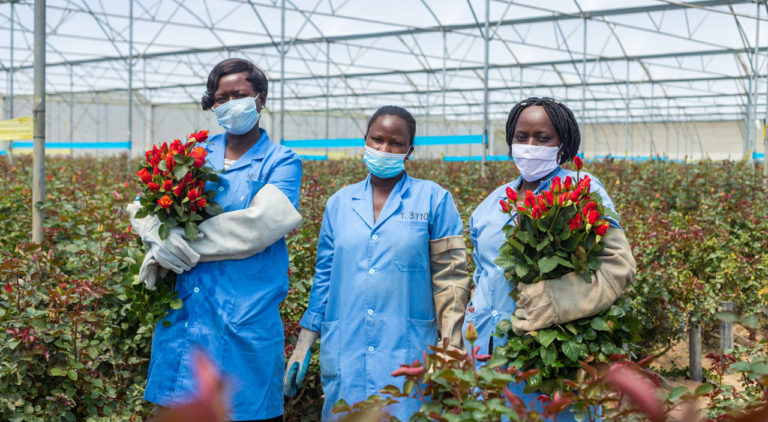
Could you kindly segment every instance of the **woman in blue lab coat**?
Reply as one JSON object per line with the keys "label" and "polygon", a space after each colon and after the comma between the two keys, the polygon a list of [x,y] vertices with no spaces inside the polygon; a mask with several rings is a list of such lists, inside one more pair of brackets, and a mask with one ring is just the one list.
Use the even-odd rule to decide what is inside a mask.
{"label": "woman in blue lab coat", "polygon": [[[506,240],[502,227],[513,222],[510,215],[500,211],[499,200],[505,199],[508,186],[521,193],[530,190],[537,194],[549,188],[550,180],[556,176],[564,179],[568,176],[575,178],[576,172],[559,167],[570,160],[578,153],[580,142],[579,128],[572,111],[558,100],[533,97],[516,104],[509,113],[506,129],[506,141],[521,176],[512,182],[502,185],[489,195],[475,210],[470,219],[470,235],[474,245],[473,258],[476,265],[474,291],[465,319],[465,326],[472,322],[476,327],[481,354],[492,353],[494,344],[500,345],[503,339],[492,336],[499,321],[510,318],[514,314],[518,319],[512,322],[516,330],[521,332],[541,329],[596,314],[610,306],[635,276],[635,262],[629,245],[617,221],[606,216],[611,226],[602,239],[606,247],[600,254],[601,268],[593,274],[592,283],[587,283],[580,274],[570,273],[557,280],[545,280],[534,284],[517,286],[520,290],[518,304],[510,296],[513,287],[506,278],[503,269],[494,263],[500,247]],[[600,194],[604,206],[615,212],[614,206],[605,189],[596,177],[590,176],[592,181],[590,191]],[[523,394],[523,384],[517,384],[513,390],[529,405],[541,409],[537,393]],[[567,411],[558,416],[557,421],[573,421],[573,414]]]}
{"label": "woman in blue lab coat", "polygon": [[[230,417],[232,421],[282,420],[283,408],[282,382],[284,366],[284,341],[283,326],[278,308],[288,290],[288,255],[283,230],[263,245],[253,244],[269,230],[268,225],[250,220],[233,228],[248,235],[238,239],[236,233],[214,246],[216,256],[203,256],[177,277],[176,290],[184,303],[182,308],[168,312],[169,327],[159,323],[154,332],[145,399],[163,406],[169,406],[186,399],[194,392],[192,353],[194,347],[201,347],[225,375],[229,393]],[[267,98],[267,79],[263,72],[250,62],[240,59],[228,59],[216,65],[209,75],[206,94],[202,101],[203,108],[213,110],[226,133],[213,136],[206,145],[209,166],[219,171],[220,182],[207,182],[206,190],[216,190],[215,200],[225,212],[213,218],[230,218],[249,208],[256,195],[271,194],[259,215],[278,213],[278,221],[297,211],[301,179],[301,163],[299,157],[289,149],[271,142],[266,131],[258,126],[259,116]],[[162,242],[152,247],[162,248],[168,242]],[[222,228],[233,230],[225,223]],[[189,242],[194,250],[196,242]]]}
{"label": "woman in blue lab coat", "polygon": [[[404,378],[389,375],[401,365],[422,358],[422,352],[438,342],[438,332],[454,346],[461,348],[461,322],[468,297],[468,278],[461,220],[450,193],[435,183],[410,177],[403,166],[414,149],[415,121],[409,112],[399,107],[387,106],[379,109],[370,119],[365,137],[365,154],[363,160],[371,173],[365,180],[340,190],[328,200],[318,241],[316,269],[308,307],[300,323],[302,327],[296,349],[289,360],[285,384],[285,395],[293,395],[301,385],[309,358],[309,348],[317,338],[321,338],[320,354],[321,376],[325,398],[323,420],[333,419],[332,407],[340,398],[351,404],[364,400],[389,384],[402,386]],[[405,399],[385,410],[404,421],[419,408],[420,402],[414,399]]]}

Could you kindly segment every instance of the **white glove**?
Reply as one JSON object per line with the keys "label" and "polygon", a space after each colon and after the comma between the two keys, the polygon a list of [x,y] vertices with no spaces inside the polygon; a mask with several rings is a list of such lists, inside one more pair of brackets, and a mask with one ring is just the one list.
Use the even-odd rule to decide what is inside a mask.
{"label": "white glove", "polygon": [[155,288],[156,280],[165,277],[169,270],[160,266],[157,262],[151,250],[146,255],[139,272],[139,280],[146,285],[147,289],[152,290]]}
{"label": "white glove", "polygon": [[175,226],[171,231],[169,237],[161,241],[158,232],[160,225],[159,219],[154,215],[139,219],[135,219],[135,214],[142,207],[134,201],[126,207],[131,219],[131,224],[135,232],[139,235],[146,246],[150,249],[143,262],[139,273],[139,277],[149,289],[153,289],[158,275],[162,278],[169,269],[177,274],[188,271],[198,263],[200,256],[189,245],[185,239],[183,229]]}
{"label": "white glove", "polygon": [[195,252],[186,241],[184,235],[184,230],[180,227],[173,227],[167,239],[161,241],[156,228],[147,234],[148,242],[158,264],[163,267],[169,269],[177,274],[190,270],[197,264],[200,259],[200,255]]}
{"label": "white glove", "polygon": [[302,386],[308,367],[311,354],[311,347],[320,336],[320,333],[306,328],[302,328],[299,335],[296,346],[288,361],[286,368],[283,388],[285,396],[291,397],[295,395]]}

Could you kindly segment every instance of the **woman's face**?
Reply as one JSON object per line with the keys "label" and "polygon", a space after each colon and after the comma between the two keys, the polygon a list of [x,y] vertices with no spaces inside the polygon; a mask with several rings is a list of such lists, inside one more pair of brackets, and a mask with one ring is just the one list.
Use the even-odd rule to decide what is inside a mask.
{"label": "woman's face", "polygon": [[529,106],[524,109],[519,116],[515,127],[513,139],[512,140],[513,144],[521,144],[550,147],[559,147],[561,144],[561,140],[551,120],[543,106]]}
{"label": "woman's face", "polygon": [[408,157],[412,151],[410,144],[410,133],[405,120],[397,116],[389,115],[382,115],[375,120],[371,125],[365,140],[366,146],[383,152],[401,154],[407,153]]}
{"label": "woman's face", "polygon": [[229,101],[249,97],[256,97],[257,110],[260,112],[265,102],[264,94],[257,94],[253,89],[252,84],[246,80],[247,72],[239,72],[225,75],[219,78],[217,88],[214,94],[214,101],[213,108],[218,107]]}

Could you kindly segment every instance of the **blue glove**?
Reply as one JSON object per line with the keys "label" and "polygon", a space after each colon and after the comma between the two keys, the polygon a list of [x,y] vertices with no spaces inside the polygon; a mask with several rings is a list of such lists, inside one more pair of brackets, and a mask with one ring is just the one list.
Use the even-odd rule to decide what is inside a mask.
{"label": "blue glove", "polygon": [[298,391],[302,387],[309,363],[311,355],[311,346],[316,341],[320,334],[316,331],[302,328],[297,341],[296,347],[288,360],[283,389],[285,396],[292,397],[296,395]]}

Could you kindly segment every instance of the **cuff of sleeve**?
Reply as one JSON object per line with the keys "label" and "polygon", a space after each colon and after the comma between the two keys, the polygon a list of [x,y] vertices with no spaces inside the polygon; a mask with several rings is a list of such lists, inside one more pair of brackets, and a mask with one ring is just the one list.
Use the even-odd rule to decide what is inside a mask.
{"label": "cuff of sleeve", "polygon": [[319,332],[321,332],[321,324],[323,320],[323,316],[321,314],[306,310],[299,323],[300,326],[304,328]]}
{"label": "cuff of sleeve", "polygon": [[430,249],[430,255],[435,255],[440,254],[447,251],[455,249],[460,249],[464,250],[465,248],[464,240],[462,235],[457,235],[453,236],[450,236],[438,239],[434,239],[429,241]]}

